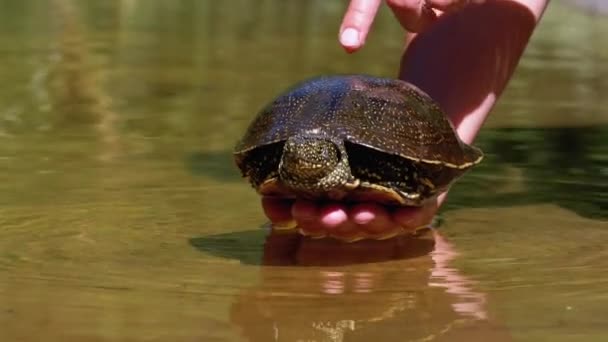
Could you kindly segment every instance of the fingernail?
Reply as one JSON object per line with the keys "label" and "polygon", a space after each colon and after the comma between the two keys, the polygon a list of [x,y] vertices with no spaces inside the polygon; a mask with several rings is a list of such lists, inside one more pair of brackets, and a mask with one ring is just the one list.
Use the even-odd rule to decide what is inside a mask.
{"label": "fingernail", "polygon": [[348,217],[346,213],[342,210],[337,210],[333,211],[329,210],[325,213],[323,213],[321,220],[324,226],[329,227],[334,227],[338,226],[342,224],[348,220]]}
{"label": "fingernail", "polygon": [[346,28],[342,33],[340,39],[341,43],[345,46],[354,47],[356,47],[360,45],[359,32],[353,28]]}
{"label": "fingernail", "polygon": [[363,211],[354,215],[353,219],[352,219],[356,224],[361,225],[366,225],[373,221],[373,220],[377,218],[375,214],[368,211]]}

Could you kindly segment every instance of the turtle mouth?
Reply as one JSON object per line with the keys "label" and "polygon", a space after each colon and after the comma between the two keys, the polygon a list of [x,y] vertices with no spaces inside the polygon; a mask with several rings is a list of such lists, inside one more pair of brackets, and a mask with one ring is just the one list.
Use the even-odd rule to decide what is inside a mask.
{"label": "turtle mouth", "polygon": [[331,141],[321,138],[315,137],[301,136],[288,140],[284,147],[281,165],[285,174],[290,174],[294,178],[305,178],[312,181],[317,180],[327,175],[333,171],[338,164],[340,159],[340,152],[337,146]]}
{"label": "turtle mouth", "polygon": [[317,182],[328,175],[333,171],[333,167],[327,164],[313,163],[302,160],[297,160],[293,161],[286,161],[281,169],[282,178],[292,180],[297,180],[303,183],[308,183],[312,184]]}
{"label": "turtle mouth", "polygon": [[299,160],[294,162],[294,167],[298,170],[304,172],[312,173],[317,172],[322,172],[322,171],[327,169],[327,165],[326,164],[314,163],[310,163],[306,161]]}

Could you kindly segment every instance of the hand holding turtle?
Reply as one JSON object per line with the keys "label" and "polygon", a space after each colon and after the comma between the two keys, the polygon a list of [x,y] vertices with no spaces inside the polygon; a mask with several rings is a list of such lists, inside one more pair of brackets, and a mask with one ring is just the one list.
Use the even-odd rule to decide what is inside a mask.
{"label": "hand holding turtle", "polygon": [[[253,120],[235,149],[235,160],[242,173],[260,194],[267,197],[264,202],[268,214],[276,228],[290,224],[291,210],[302,234],[321,237],[328,235],[350,241],[366,238],[381,239],[397,235],[410,228],[403,224],[397,224],[385,208],[419,207],[429,203],[433,213],[436,197],[449,188],[453,181],[479,163],[483,156],[479,149],[461,142],[444,113],[430,97],[412,84],[398,80],[361,75],[342,75],[313,78],[294,86],[265,106]],[[292,208],[268,197],[308,199],[331,204],[322,208],[311,201],[296,200]],[[394,210],[394,218],[412,221],[403,214],[411,213],[411,208]],[[405,222],[416,229],[425,223]],[[355,204],[348,211],[344,203]]]}
{"label": "hand holding turtle", "polygon": [[[465,143],[471,143],[512,75],[529,39],[549,0],[498,0],[482,2],[459,8],[463,1],[427,1],[433,10],[429,11],[421,6],[424,1],[387,1],[402,26],[418,33],[408,36],[407,47],[402,60],[400,78],[418,86],[439,103],[455,127],[458,134]],[[279,225],[295,221],[300,228],[306,231],[325,230],[337,235],[349,236],[356,229],[380,234],[393,230],[396,225],[406,230],[413,230],[431,222],[437,210],[446,198],[446,192],[421,208],[409,207],[392,210],[375,203],[362,203],[350,206],[342,203],[334,203],[326,205],[304,200],[289,201],[266,198],[261,200],[266,216],[274,223]],[[343,21],[340,31],[341,42],[345,49],[352,52],[362,47],[381,0],[352,0]],[[348,28],[354,29],[358,35],[349,37]],[[449,15],[442,15],[441,8],[454,12]],[[479,34],[481,27],[484,34]]]}

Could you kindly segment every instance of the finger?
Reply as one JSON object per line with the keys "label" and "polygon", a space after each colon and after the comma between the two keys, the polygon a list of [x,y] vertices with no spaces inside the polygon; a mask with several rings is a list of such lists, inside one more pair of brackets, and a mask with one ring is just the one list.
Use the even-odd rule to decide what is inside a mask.
{"label": "finger", "polygon": [[321,222],[325,227],[329,229],[333,229],[347,223],[348,219],[347,208],[342,204],[337,203],[333,203],[325,206],[321,208],[320,217]]}
{"label": "finger", "polygon": [[296,200],[291,209],[292,216],[293,216],[298,228],[306,235],[317,236],[321,237],[325,235],[323,225],[320,220],[320,209],[317,203],[306,200]]}
{"label": "finger", "polygon": [[267,197],[263,197],[261,201],[264,212],[266,216],[273,224],[273,226],[285,228],[294,226],[293,218],[291,214],[291,208],[293,201],[282,199]]}
{"label": "finger", "polygon": [[374,235],[385,233],[395,230],[396,226],[395,222],[393,222],[387,209],[377,204],[369,203],[363,203],[354,206],[351,208],[350,213],[351,221],[353,222],[363,230]]}
{"label": "finger", "polygon": [[333,204],[325,205],[321,210],[321,221],[328,232],[330,236],[347,241],[352,241],[357,240],[362,237],[361,231],[358,228],[349,218],[348,214],[349,210],[344,204],[338,203],[331,203]]}
{"label": "finger", "polygon": [[298,225],[311,223],[313,222],[318,223],[318,219],[319,213],[318,206],[314,202],[306,200],[297,200],[291,208],[291,214],[296,221],[297,221]]}
{"label": "finger", "polygon": [[429,6],[425,0],[387,0],[387,4],[391,9],[393,13],[400,23],[403,28],[411,32],[419,32],[423,30],[436,20],[437,16],[433,9]]}
{"label": "finger", "polygon": [[381,3],[381,0],[351,0],[342,22],[339,33],[339,39],[341,44],[349,53],[357,50],[363,46],[379,7]]}

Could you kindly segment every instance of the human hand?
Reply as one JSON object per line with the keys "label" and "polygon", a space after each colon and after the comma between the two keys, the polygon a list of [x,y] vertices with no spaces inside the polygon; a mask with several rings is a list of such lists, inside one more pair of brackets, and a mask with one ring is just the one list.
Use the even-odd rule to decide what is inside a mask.
{"label": "human hand", "polygon": [[[451,11],[462,7],[471,0],[386,0],[387,4],[391,9],[396,18],[404,29],[410,32],[418,32],[422,31],[435,21],[442,12]],[[349,53],[357,50],[363,46],[371,27],[376,14],[383,0],[352,0],[343,19],[339,34],[339,40],[342,45]]]}
{"label": "human hand", "polygon": [[[436,198],[421,208],[409,207],[390,209],[374,203],[360,203],[353,205],[338,202],[323,204],[305,200],[291,201],[273,198],[262,198],[262,205],[265,213],[275,227],[291,228],[297,226],[302,233],[313,236],[332,236],[347,240],[354,240],[365,237],[384,238],[405,232],[412,232],[429,224],[445,197],[445,193]],[[461,0],[430,0],[426,2],[417,0],[386,0],[403,27],[408,30],[419,31],[436,19],[440,11],[450,10],[467,1]],[[353,51],[363,46],[363,44],[382,0],[352,0],[342,21],[340,41],[348,51]]]}
{"label": "human hand", "polygon": [[320,204],[315,202],[301,199],[294,200],[266,197],[262,197],[262,204],[265,214],[273,224],[274,229],[290,229],[297,226],[302,234],[317,237],[333,236],[342,240],[352,241],[364,238],[384,239],[400,234],[414,231],[430,224],[445,195],[444,194],[422,207],[387,208],[375,203],[358,203],[353,205],[337,202]]}
{"label": "human hand", "polygon": [[[416,0],[386,0],[397,18],[405,29],[419,32],[415,38],[408,37],[409,44],[402,59],[400,78],[414,84],[425,91],[440,104],[455,127],[458,135],[466,143],[472,143],[482,125],[513,73],[528,41],[549,0],[499,0],[487,1],[471,0],[467,1],[427,0],[427,8],[423,7],[424,1]],[[331,235],[346,240],[356,239],[362,237],[387,237],[403,231],[412,231],[429,224],[446,197],[445,193],[420,208],[408,207],[392,209],[373,203],[361,203],[349,206],[343,203],[321,204],[303,200],[284,200],[269,198],[262,198],[263,210],[275,227],[292,227],[296,225],[306,234],[317,236]],[[362,46],[382,0],[352,0],[344,17],[340,32],[343,39],[347,28],[354,28],[358,33],[356,44],[350,44],[348,38],[341,43],[348,51],[354,51]],[[447,11],[456,15],[441,15]],[[472,3],[458,11],[466,3]]]}

